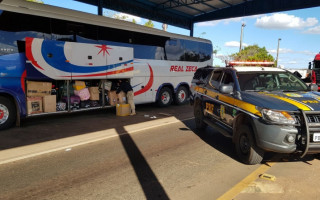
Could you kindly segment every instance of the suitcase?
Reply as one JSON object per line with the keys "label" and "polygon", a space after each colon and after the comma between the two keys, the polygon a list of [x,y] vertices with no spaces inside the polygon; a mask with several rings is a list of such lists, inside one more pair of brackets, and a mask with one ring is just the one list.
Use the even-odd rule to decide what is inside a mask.
{"label": "suitcase", "polygon": [[[80,97],[75,95],[71,95],[73,96],[70,96],[70,109],[74,110],[79,109],[80,109]],[[67,107],[68,106],[67,97],[65,96],[61,98],[61,101],[66,103]]]}

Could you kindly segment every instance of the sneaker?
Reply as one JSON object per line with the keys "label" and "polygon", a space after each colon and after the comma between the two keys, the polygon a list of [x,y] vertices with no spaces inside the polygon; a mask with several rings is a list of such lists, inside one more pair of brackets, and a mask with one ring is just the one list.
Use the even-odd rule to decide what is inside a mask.
{"label": "sneaker", "polygon": [[136,113],[131,113],[130,116],[136,115]]}

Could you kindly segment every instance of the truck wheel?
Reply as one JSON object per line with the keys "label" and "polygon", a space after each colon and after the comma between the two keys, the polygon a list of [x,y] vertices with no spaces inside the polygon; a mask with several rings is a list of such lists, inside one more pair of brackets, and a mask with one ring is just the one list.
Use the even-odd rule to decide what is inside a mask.
{"label": "truck wheel", "polygon": [[237,153],[242,162],[246,164],[252,165],[261,163],[262,159],[263,159],[264,151],[258,147],[256,145],[253,137],[253,133],[251,129],[251,128],[246,125],[242,125],[238,130],[238,132],[236,136],[235,145]]}
{"label": "truck wheel", "polygon": [[203,111],[204,112],[202,108],[201,102],[196,102],[194,105],[194,115],[195,119],[196,129],[200,130],[204,130],[207,126],[207,125],[204,121],[204,115]]}
{"label": "truck wheel", "polygon": [[188,89],[187,91],[186,87],[182,86],[180,86],[175,94],[175,104],[180,105],[184,104],[184,102],[185,104],[188,98]]}
{"label": "truck wheel", "polygon": [[2,97],[0,95],[0,130],[2,130],[8,128],[15,122],[16,118],[16,109],[14,103],[9,100],[8,98]]}
{"label": "truck wheel", "polygon": [[162,107],[169,106],[172,102],[173,98],[172,100],[172,92],[169,88],[165,87],[161,89],[159,95],[157,102],[160,107]]}

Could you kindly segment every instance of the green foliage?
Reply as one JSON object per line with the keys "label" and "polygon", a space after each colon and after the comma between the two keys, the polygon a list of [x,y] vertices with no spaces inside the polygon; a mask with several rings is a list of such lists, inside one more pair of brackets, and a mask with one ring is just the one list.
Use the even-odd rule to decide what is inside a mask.
{"label": "green foliage", "polygon": [[135,19],[132,19],[132,23],[137,24],[137,23]]}
{"label": "green foliage", "polygon": [[257,45],[251,45],[247,47],[246,47],[238,53],[235,53],[231,55],[231,58],[235,61],[269,61],[273,62],[275,60],[273,56],[269,54],[265,47],[262,48]]}
{"label": "green foliage", "polygon": [[154,26],[154,25],[152,21],[150,20],[148,21],[143,25],[151,28],[155,27]]}
{"label": "green foliage", "polygon": [[44,4],[45,3],[41,0],[27,0],[25,1],[38,3]]}
{"label": "green foliage", "polygon": [[117,15],[117,14],[112,17],[116,18],[114,19],[125,20],[129,17],[128,16],[124,15]]}

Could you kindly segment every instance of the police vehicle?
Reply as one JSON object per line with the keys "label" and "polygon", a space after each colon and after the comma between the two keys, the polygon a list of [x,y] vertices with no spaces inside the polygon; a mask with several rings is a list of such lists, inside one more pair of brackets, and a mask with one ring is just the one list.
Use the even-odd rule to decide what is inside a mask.
{"label": "police vehicle", "polygon": [[232,138],[238,155],[241,161],[247,164],[259,164],[263,159],[264,153],[268,151],[280,153],[299,153],[301,158],[308,154],[316,154],[320,153],[320,94],[316,85],[312,84],[308,86],[291,72],[279,68],[269,67],[274,63],[266,62],[230,62],[228,67],[207,67],[199,69],[195,72],[191,85],[191,94],[190,101],[194,108],[194,112],[196,127],[201,130],[205,129],[208,125],[214,128],[224,135]]}

